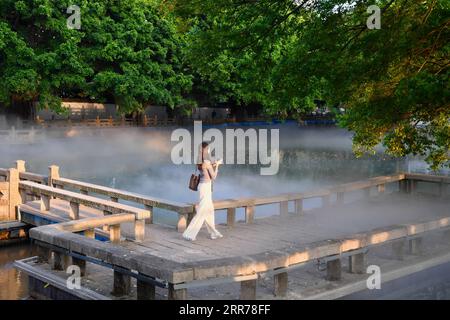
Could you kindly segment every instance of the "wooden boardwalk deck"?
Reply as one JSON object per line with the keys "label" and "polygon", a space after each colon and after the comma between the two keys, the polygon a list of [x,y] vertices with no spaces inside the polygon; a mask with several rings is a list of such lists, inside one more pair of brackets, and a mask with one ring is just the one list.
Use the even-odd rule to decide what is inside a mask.
{"label": "wooden boardwalk deck", "polygon": [[[126,297],[130,295],[131,278],[136,278],[137,299],[154,299],[157,287],[168,289],[168,299],[186,299],[187,290],[233,282],[240,282],[240,299],[255,299],[257,281],[267,277],[273,277],[273,291],[276,296],[285,296],[288,292],[288,275],[305,266],[318,261],[326,266],[326,280],[336,281],[342,278],[343,258],[349,258],[350,273],[360,274],[366,271],[367,249],[391,244],[396,255],[401,255],[406,241],[412,254],[420,252],[425,236],[450,229],[449,183],[450,177],[402,173],[374,178],[300,193],[287,193],[264,197],[229,199],[215,201],[216,210],[226,210],[226,225],[217,226],[225,238],[212,240],[207,237],[206,230],[202,230],[195,242],[184,241],[181,234],[195,213],[193,204],[172,201],[60,177],[58,166],[50,166],[48,176],[25,172],[24,161],[17,161],[17,169],[0,169],[0,176],[5,178],[9,186],[9,215],[19,208],[22,221],[38,226],[30,230],[30,236],[40,249],[38,261],[50,263],[35,267],[18,262],[25,272],[33,275],[37,289],[56,275],[46,273],[44,269],[48,266],[50,271],[65,270],[71,263],[79,266],[84,278],[87,265],[93,264],[112,270],[114,295]],[[175,227],[154,224],[154,207],[174,212],[179,216]],[[258,217],[258,207],[278,205],[271,217]],[[312,199],[318,200],[322,207],[308,210],[306,203]],[[244,210],[245,221],[236,221],[236,210]],[[54,285],[65,290],[61,281],[55,280]],[[98,285],[107,283],[101,275]],[[87,298],[97,296],[88,294]]]}
{"label": "wooden boardwalk deck", "polygon": [[[117,245],[125,247],[131,251],[141,252],[182,263],[249,255],[262,252],[273,251],[292,245],[308,244],[322,240],[340,238],[361,232],[365,232],[375,229],[395,225],[428,221],[443,217],[450,217],[450,208],[448,202],[434,196],[429,196],[422,194],[417,194],[413,197],[407,194],[394,193],[369,198],[338,206],[331,206],[327,208],[318,208],[307,211],[302,215],[290,214],[286,216],[275,215],[268,217],[254,220],[253,224],[237,223],[232,227],[219,225],[218,229],[223,233],[224,239],[210,240],[204,227],[195,242],[187,242],[175,229],[164,225],[152,224],[146,224],[145,238],[144,242],[124,241]],[[61,200],[53,200],[50,212],[41,212],[39,201],[31,202],[21,205],[21,211],[40,214],[57,219],[69,221],[69,203]],[[102,211],[80,207],[80,218],[103,216]],[[131,236],[132,232],[132,225],[126,222],[123,226],[123,234]]]}

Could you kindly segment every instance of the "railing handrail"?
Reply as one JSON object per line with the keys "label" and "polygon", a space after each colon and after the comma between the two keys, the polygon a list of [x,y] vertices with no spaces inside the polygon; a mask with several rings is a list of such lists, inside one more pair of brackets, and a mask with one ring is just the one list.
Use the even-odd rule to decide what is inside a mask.
{"label": "railing handrail", "polygon": [[125,213],[113,215],[100,217],[94,217],[86,218],[78,220],[64,222],[42,226],[45,228],[54,229],[73,233],[78,232],[84,231],[101,227],[105,225],[117,225],[122,223],[133,222],[135,218],[134,214]]}
{"label": "railing handrail", "polygon": [[44,195],[48,197],[53,197],[86,206],[104,211],[111,212],[112,214],[125,213],[129,213],[134,214],[137,220],[150,218],[150,211],[123,204],[117,203],[111,201],[77,193],[65,190],[59,189],[29,181],[19,181],[19,189],[24,190],[40,196]]}
{"label": "railing handrail", "polygon": [[177,202],[159,198],[146,196],[141,194],[126,191],[94,184],[66,178],[57,178],[52,180],[52,183],[57,186],[67,187],[77,189],[81,191],[91,192],[104,195],[115,198],[133,202],[157,208],[165,209],[183,214],[193,213],[193,205],[186,203]]}
{"label": "railing handrail", "polygon": [[287,193],[266,197],[250,197],[218,200],[214,201],[214,206],[216,210],[262,205],[273,204],[286,201],[290,201],[307,199],[331,195],[333,193],[337,193],[353,191],[369,188],[387,183],[400,181],[405,179],[405,173],[386,176],[381,176],[355,182],[347,183],[331,187],[321,188],[316,190],[298,193]]}
{"label": "railing handrail", "polygon": [[423,174],[417,173],[407,173],[405,179],[420,181],[429,182],[438,182],[446,184],[450,184],[450,176],[434,175]]}

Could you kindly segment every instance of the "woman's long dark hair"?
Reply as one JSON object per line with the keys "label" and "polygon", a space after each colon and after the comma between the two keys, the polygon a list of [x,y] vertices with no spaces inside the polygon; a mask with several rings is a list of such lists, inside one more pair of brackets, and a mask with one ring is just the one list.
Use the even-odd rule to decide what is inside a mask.
{"label": "woman's long dark hair", "polygon": [[202,142],[201,147],[201,157],[202,161],[199,165],[198,163],[197,166],[198,170],[202,170],[202,166],[204,161],[204,153],[205,149],[209,146],[209,143],[207,142]]}

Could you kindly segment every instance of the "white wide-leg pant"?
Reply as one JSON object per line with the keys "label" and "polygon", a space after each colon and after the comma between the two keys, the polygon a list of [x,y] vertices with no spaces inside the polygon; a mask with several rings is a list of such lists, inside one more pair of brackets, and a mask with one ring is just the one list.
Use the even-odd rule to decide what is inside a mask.
{"label": "white wide-leg pant", "polygon": [[200,182],[198,186],[199,196],[199,203],[197,207],[196,214],[191,221],[189,225],[183,234],[184,238],[192,240],[195,240],[198,233],[202,227],[205,222],[208,231],[211,235],[215,235],[220,234],[215,227],[215,218],[213,201],[212,199],[211,182]]}

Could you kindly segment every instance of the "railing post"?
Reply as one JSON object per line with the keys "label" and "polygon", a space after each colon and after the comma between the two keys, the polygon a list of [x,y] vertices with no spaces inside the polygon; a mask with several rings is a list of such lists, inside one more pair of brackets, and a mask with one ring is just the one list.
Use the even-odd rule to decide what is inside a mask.
{"label": "railing post", "polygon": [[338,205],[342,205],[344,202],[344,197],[345,193],[343,192],[338,192],[337,195],[337,203]]}
{"label": "railing post", "polygon": [[89,229],[84,231],[84,235],[85,237],[95,239],[95,229]]}
{"label": "railing post", "polygon": [[114,276],[113,289],[112,294],[116,296],[120,296],[127,295],[130,293],[131,287],[131,277],[128,275],[121,273],[117,271],[114,271]]}
{"label": "railing post", "polygon": [[137,279],[137,299],[140,300],[155,300],[155,285],[145,282],[141,280]]}
{"label": "railing post", "polygon": [[18,170],[19,174],[22,172],[26,172],[25,161],[23,160],[17,160],[16,163],[16,169]]}
{"label": "railing post", "polygon": [[366,272],[365,267],[365,253],[360,253],[349,256],[349,272],[351,273],[362,274]]}
{"label": "railing post", "polygon": [[115,244],[120,243],[121,235],[120,224],[116,225],[112,225],[109,227],[110,237],[110,242]]}
{"label": "railing post", "polygon": [[232,226],[234,226],[236,217],[236,208],[227,208],[227,225],[231,227]]}
{"label": "railing post", "polygon": [[145,221],[146,224],[153,224],[153,206],[147,205],[145,205],[145,209],[150,212],[150,217],[147,219]]}
{"label": "railing post", "polygon": [[140,219],[142,220],[135,220],[134,233],[135,237],[135,241],[140,242],[144,241],[145,235],[145,219]]}
{"label": "railing post", "polygon": [[295,210],[296,214],[303,214],[303,199],[299,199],[295,200]]}
{"label": "railing post", "polygon": [[51,205],[51,197],[46,195],[41,194],[40,199],[41,197],[40,206],[40,210],[43,211],[50,211]]}
{"label": "railing post", "polygon": [[8,189],[9,196],[9,203],[8,216],[8,220],[16,220],[17,218],[17,207],[23,202],[22,197],[19,190],[19,183],[20,179],[19,176],[19,172],[16,168],[12,168],[8,170],[8,174],[9,190]]}
{"label": "railing post", "polygon": [[422,238],[418,237],[416,238],[411,239],[407,242],[409,242],[409,253],[413,255],[420,255],[422,252]]}
{"label": "railing post", "polygon": [[[113,213],[109,211],[105,210],[103,212],[104,216],[112,215]],[[106,225],[104,225],[102,229],[107,232],[110,230],[110,226]]]}
{"label": "railing post", "polygon": [[283,216],[287,216],[288,214],[288,201],[283,201],[281,202],[280,203],[280,215]]}
{"label": "railing post", "polygon": [[59,171],[59,167],[55,165],[53,165],[49,167],[48,185],[51,187],[53,187],[53,181],[54,179],[58,179],[60,178]]}
{"label": "railing post", "polygon": [[392,243],[392,248],[395,258],[399,260],[403,260],[404,258],[404,244],[405,244],[403,240],[399,240]]}
{"label": "railing post", "polygon": [[253,223],[254,219],[254,206],[248,206],[246,207],[245,208],[245,222],[248,223]]}
{"label": "railing post", "polygon": [[170,283],[169,284],[168,296],[168,300],[186,300],[187,296],[187,289],[174,289],[174,285]]}
{"label": "railing post", "polygon": [[68,256],[63,253],[56,251],[52,251],[52,255],[51,268],[54,270],[64,270],[71,264],[70,260],[70,256]]}
{"label": "railing post", "polygon": [[50,260],[51,256],[51,251],[47,248],[43,246],[39,245],[37,245],[37,253],[36,253],[40,262],[47,262]]}
{"label": "railing post", "polygon": [[[74,257],[72,257],[72,264],[77,265],[80,269],[80,276],[85,276],[87,274],[86,269],[86,260],[81,259]],[[77,253],[80,255],[83,255],[79,253]]]}
{"label": "railing post", "polygon": [[256,293],[257,281],[255,278],[254,280],[250,280],[242,281],[241,283],[240,296],[240,300],[255,300],[256,298]]}
{"label": "railing post", "polygon": [[286,272],[281,272],[283,273],[276,274],[274,277],[274,295],[282,297],[286,296],[288,287],[288,273]]}
{"label": "railing post", "polygon": [[[19,182],[20,180],[20,173],[26,172],[25,160],[16,160],[16,169],[18,170],[19,174]],[[21,190],[19,190],[21,198],[21,202],[23,203],[27,202],[27,195],[25,191]]]}
{"label": "railing post", "polygon": [[399,192],[404,193],[408,192],[407,191],[407,180],[405,179],[399,181]]}
{"label": "railing post", "polygon": [[378,186],[377,184],[378,192],[379,194],[383,194],[385,191],[385,184],[379,184]]}
{"label": "railing post", "polygon": [[70,219],[74,220],[78,220],[79,218],[79,203],[74,202],[70,202],[70,211],[69,213]]}
{"label": "railing post", "polygon": [[178,215],[177,230],[179,233],[183,233],[186,229],[187,225],[187,216],[185,214],[181,214],[179,213]]}
{"label": "railing post", "polygon": [[341,279],[342,272],[341,271],[341,261],[340,259],[337,259],[333,260],[327,261],[327,272],[326,279],[330,281],[336,281]]}

